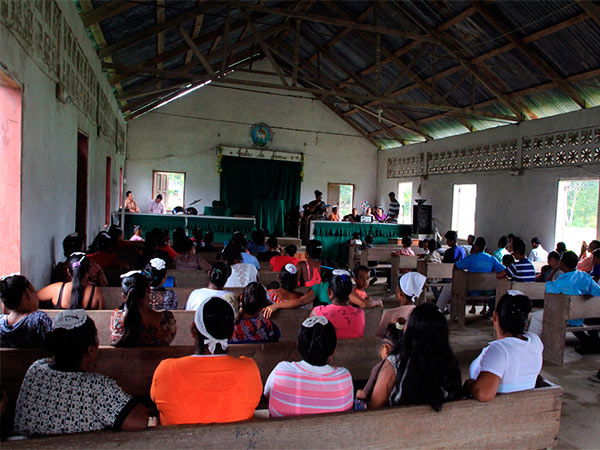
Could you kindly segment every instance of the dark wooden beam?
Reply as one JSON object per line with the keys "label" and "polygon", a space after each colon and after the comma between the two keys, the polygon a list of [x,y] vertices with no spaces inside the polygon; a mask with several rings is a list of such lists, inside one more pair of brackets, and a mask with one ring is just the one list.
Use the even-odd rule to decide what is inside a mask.
{"label": "dark wooden beam", "polygon": [[148,2],[148,0],[137,0],[133,1],[115,0],[110,0],[92,11],[83,13],[80,16],[85,27],[88,27],[108,18],[112,17],[134,7]]}
{"label": "dark wooden beam", "polygon": [[[194,21],[194,23],[191,37],[193,38],[191,39],[196,39],[199,35],[202,27],[205,15],[202,14],[197,17]],[[191,60],[193,55],[193,53],[191,49],[190,50],[186,52],[186,56],[184,62],[184,64],[188,64]],[[201,0],[197,1],[201,2]]]}
{"label": "dark wooden beam", "polygon": [[[179,30],[182,36],[194,54],[201,63],[211,79],[216,79],[217,76],[213,69],[201,51],[196,45],[193,40],[181,25],[179,28]],[[221,74],[222,76],[224,73],[224,69],[222,65]]]}
{"label": "dark wooden beam", "polygon": [[598,4],[588,0],[578,0],[578,5],[584,10],[586,14],[596,22],[596,24],[600,26],[600,7]]}
{"label": "dark wooden beam", "polygon": [[328,24],[353,29],[359,29],[365,31],[409,39],[417,41],[430,42],[435,42],[435,40],[429,36],[421,34],[401,31],[397,29],[361,23],[351,20],[341,19],[336,17],[332,17],[306,13],[301,13],[274,8],[265,7],[243,2],[235,2],[236,7],[247,10],[262,12],[273,15],[277,15],[294,18],[298,18],[303,20]]}

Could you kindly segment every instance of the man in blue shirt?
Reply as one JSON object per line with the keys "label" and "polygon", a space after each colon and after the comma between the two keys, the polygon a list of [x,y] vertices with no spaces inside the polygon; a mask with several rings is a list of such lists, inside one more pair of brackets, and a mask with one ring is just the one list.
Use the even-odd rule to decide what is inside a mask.
{"label": "man in blue shirt", "polygon": [[507,277],[517,282],[535,282],[535,268],[531,262],[526,256],[526,246],[524,241],[518,237],[514,237],[512,243],[513,255],[516,261],[516,262],[506,267],[505,271],[498,273],[497,278],[501,279]]}
{"label": "man in blue shirt", "polygon": [[464,249],[457,245],[457,231],[450,230],[445,233],[446,242],[449,247],[444,253],[442,263],[454,263],[466,257],[466,253]]}
{"label": "man in blue shirt", "polygon": [[[600,296],[600,287],[588,273],[577,270],[578,257],[573,251],[567,251],[562,255],[560,266],[564,273],[555,280],[546,283],[546,293],[561,294],[577,296],[583,295]],[[588,334],[583,331],[573,332],[583,344],[575,349],[580,353],[595,353],[600,352],[600,339],[598,335],[598,331],[592,331]],[[529,331],[541,335],[543,319],[543,309],[533,313]],[[584,319],[573,319],[568,321],[568,326],[579,326],[584,325]],[[598,319],[586,319],[585,323],[593,324],[597,324]]]}
{"label": "man in blue shirt", "polygon": [[[505,269],[503,265],[498,262],[494,257],[484,252],[486,247],[486,240],[482,237],[478,237],[473,244],[470,255],[455,262],[455,268],[475,273],[480,273],[501,272]],[[448,304],[451,298],[452,282],[444,287],[436,304],[440,310],[444,311]],[[481,292],[469,291],[469,295],[481,295]],[[472,309],[471,313],[475,312]]]}

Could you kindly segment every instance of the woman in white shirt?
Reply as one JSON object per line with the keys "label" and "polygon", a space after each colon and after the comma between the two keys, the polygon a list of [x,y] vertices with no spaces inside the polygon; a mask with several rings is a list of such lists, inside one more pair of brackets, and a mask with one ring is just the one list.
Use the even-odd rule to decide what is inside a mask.
{"label": "woman in white shirt", "polygon": [[224,250],[222,256],[223,258],[231,268],[231,273],[224,287],[227,288],[246,287],[249,283],[258,281],[258,271],[254,265],[242,262],[241,249],[237,243],[232,241],[227,246]]}
{"label": "woman in white shirt", "polygon": [[493,316],[493,323],[497,339],[489,344],[471,364],[470,369],[470,379],[466,381],[464,385],[465,391],[469,393],[476,399],[483,402],[491,401],[499,393],[506,393],[534,389],[537,377],[542,367],[542,358],[543,344],[537,335],[524,331],[527,324],[528,315],[531,310],[531,303],[529,298],[519,291],[510,291],[500,299]]}

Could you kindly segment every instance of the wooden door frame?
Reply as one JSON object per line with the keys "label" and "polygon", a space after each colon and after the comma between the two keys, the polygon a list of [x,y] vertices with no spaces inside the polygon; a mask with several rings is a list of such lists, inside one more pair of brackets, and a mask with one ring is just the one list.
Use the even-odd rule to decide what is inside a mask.
{"label": "wooden door frame", "polygon": [[[327,185],[327,192],[329,192],[329,186],[332,185],[339,185],[337,186],[344,185],[348,185],[352,186],[352,196],[351,205],[350,209],[355,208],[354,204],[356,187],[355,183],[328,182]],[[340,205],[338,203],[338,211],[341,215],[341,211],[339,211],[339,207]],[[353,211],[350,211],[350,215],[351,213]]]}
{"label": "wooden door frame", "polygon": [[[164,173],[168,174],[170,173],[179,174],[183,174],[184,176],[184,181],[183,202],[183,206],[185,210],[185,187],[187,175],[188,174],[184,171],[162,170],[157,169],[153,169],[152,172],[152,200],[156,199],[155,198],[154,193],[155,192],[154,185],[155,175],[157,172],[160,173]],[[165,203],[164,202],[165,207],[165,211],[167,211],[167,208],[166,199],[163,199]]]}

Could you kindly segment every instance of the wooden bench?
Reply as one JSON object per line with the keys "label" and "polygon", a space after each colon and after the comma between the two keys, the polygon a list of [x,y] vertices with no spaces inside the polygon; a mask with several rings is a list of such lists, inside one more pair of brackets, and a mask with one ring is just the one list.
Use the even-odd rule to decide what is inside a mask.
{"label": "wooden bench", "polygon": [[545,382],[532,390],[500,395],[490,402],[482,403],[472,399],[448,402],[439,413],[426,405],[391,407],[364,411],[302,416],[276,419],[258,418],[243,422],[225,424],[191,425],[172,427],[161,426],[138,433],[104,431],[4,442],[2,446],[8,449],[87,448],[199,448],[245,449],[258,448],[346,448],[350,449],[375,448],[538,448],[549,448],[557,445],[562,404],[562,387]]}
{"label": "wooden bench", "polygon": [[[101,287],[100,289],[104,297],[104,310],[113,310],[116,308],[120,307],[123,302],[121,287]],[[175,288],[169,288],[176,292],[178,300],[178,309],[181,310],[185,309],[186,302],[191,292],[198,288],[190,287],[177,287]],[[242,293],[244,288],[231,288],[227,290],[238,296]]]}
{"label": "wooden bench", "polygon": [[446,285],[448,283],[440,282],[434,282],[429,280],[438,280],[451,279],[453,271],[454,265],[453,263],[428,263],[423,260],[419,260],[417,263],[417,271],[428,278],[424,287],[422,295],[419,297],[418,304],[426,302],[426,294],[427,290],[436,287],[440,288]]}
{"label": "wooden bench", "polygon": [[393,295],[396,295],[398,288],[398,282],[400,275],[400,271],[412,271],[417,269],[417,263],[419,256],[413,256],[399,255],[397,256],[391,256],[391,284],[390,288]]}
{"label": "wooden bench", "polygon": [[567,325],[567,320],[572,319],[600,318],[600,297],[569,296],[562,294],[550,294],[546,293],[544,301],[543,320],[541,339],[544,345],[543,356],[545,361],[555,365],[562,366],[564,357],[565,347],[566,332],[573,331],[600,330],[600,325],[575,327],[571,327]]}
{"label": "wooden bench", "polygon": [[[208,273],[203,271],[197,271],[193,270],[189,271],[179,270],[168,270],[168,275],[174,277],[176,281],[176,285],[179,287],[196,287],[194,288],[205,287],[208,285],[209,277]],[[273,281],[277,281],[279,272],[267,271],[259,271],[258,278],[263,285],[268,286]]]}
{"label": "wooden bench", "polygon": [[468,291],[496,291],[497,282],[496,273],[492,272],[488,273],[471,273],[458,269],[454,269],[452,279],[451,308],[450,315],[450,319],[457,321],[461,326],[465,326],[465,309],[467,302],[467,297],[473,301],[486,301],[489,295],[468,296]]}
{"label": "wooden bench", "polygon": [[[310,315],[311,309],[288,309],[286,310],[279,310],[274,313],[272,317],[273,322],[278,326],[281,332],[280,341],[296,341],[299,330],[303,321]],[[191,329],[194,319],[194,311],[177,310],[172,312],[177,322],[177,332],[170,346],[187,346],[194,345],[194,339],[191,333]],[[111,344],[110,337],[110,321],[113,311],[109,310],[94,310],[92,311],[86,311],[89,317],[95,322],[98,332],[99,344],[107,346]],[[365,329],[364,336],[375,336],[382,314],[382,308],[365,309]],[[52,318],[58,314],[59,310],[46,310],[45,312]]]}
{"label": "wooden bench", "polygon": [[[194,346],[145,347],[135,348],[120,348],[101,346],[95,371],[113,378],[128,394],[141,396],[149,394],[153,374],[156,367],[163,359],[187,356],[194,353]],[[339,340],[330,364],[347,368],[355,380],[367,380],[371,370],[381,359],[378,353],[379,338],[374,337]],[[282,361],[298,361],[302,359],[298,351],[296,342],[288,341],[268,344],[236,344],[229,347],[229,354],[233,356],[246,356],[255,360],[259,368],[263,383],[276,365]],[[45,349],[11,349],[1,348],[0,353],[1,380],[2,386],[11,401],[16,401],[21,384],[28,368],[34,361],[49,356]]]}
{"label": "wooden bench", "polygon": [[546,283],[536,282],[516,282],[505,278],[497,280],[496,293],[496,299],[499,300],[509,290],[517,290],[522,292],[532,300],[543,300],[545,295],[545,289]]}

